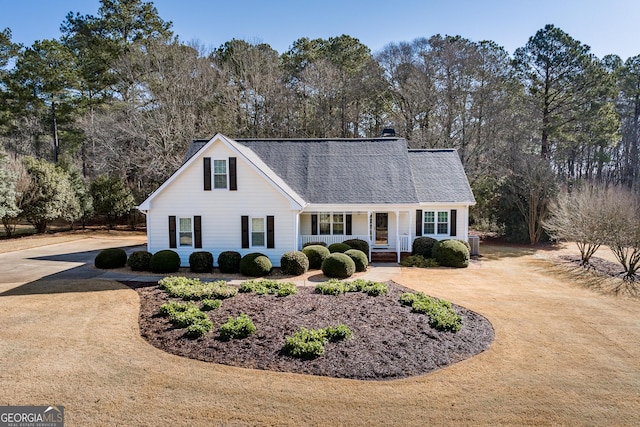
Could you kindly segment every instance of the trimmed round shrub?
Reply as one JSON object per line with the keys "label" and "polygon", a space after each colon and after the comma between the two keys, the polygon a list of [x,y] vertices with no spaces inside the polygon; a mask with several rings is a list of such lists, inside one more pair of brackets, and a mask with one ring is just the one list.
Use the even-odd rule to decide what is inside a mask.
{"label": "trimmed round shrub", "polygon": [[328,246],[330,253],[343,253],[352,248],[348,245],[344,243],[334,243]]}
{"label": "trimmed round shrub", "polygon": [[224,251],[219,254],[218,259],[218,265],[221,273],[234,274],[240,272],[240,263],[242,258],[241,254],[235,251]]}
{"label": "trimmed round shrub", "polygon": [[353,275],[356,270],[355,262],[347,255],[343,253],[333,253],[326,257],[322,263],[322,271],[325,276],[336,278],[347,278]]}
{"label": "trimmed round shrub", "polygon": [[327,246],[326,242],[321,241],[318,241],[314,242],[308,242],[304,244],[303,243],[303,248],[314,245],[318,245],[320,246],[327,247]]}
{"label": "trimmed round shrub", "polygon": [[127,261],[127,265],[134,271],[149,271],[150,269],[149,263],[152,256],[151,252],[145,251],[134,251],[129,257]]}
{"label": "trimmed round shrub", "polygon": [[152,255],[149,265],[150,269],[153,273],[170,273],[178,271],[181,263],[179,255],[175,251],[169,250],[162,250]]}
{"label": "trimmed round shrub", "polygon": [[254,277],[265,276],[269,274],[272,268],[272,264],[268,257],[261,253],[251,253],[242,257],[240,264],[240,273],[246,276]]}
{"label": "trimmed round shrub", "polygon": [[213,271],[213,256],[210,252],[204,251],[198,251],[190,254],[189,259],[190,271],[196,273],[207,273]]}
{"label": "trimmed round shrub", "polygon": [[368,255],[369,253],[369,244],[367,241],[360,239],[351,239],[343,241],[343,243],[349,245],[352,249],[356,249],[359,250]]}
{"label": "trimmed round shrub", "polygon": [[469,251],[462,241],[455,240],[443,240],[434,245],[433,252],[433,256],[441,266],[454,267],[461,268],[468,267],[469,263],[470,255]]}
{"label": "trimmed round shrub", "polygon": [[281,270],[283,274],[292,275],[297,276],[305,273],[309,268],[309,260],[303,252],[299,251],[285,252],[281,258]]}
{"label": "trimmed round shrub", "polygon": [[345,252],[345,255],[349,256],[353,260],[355,264],[356,270],[358,272],[362,272],[367,270],[368,264],[368,260],[367,255],[363,252],[359,250],[355,249],[350,249]]}
{"label": "trimmed round shrub", "polygon": [[325,258],[330,255],[330,251],[326,247],[318,245],[313,245],[305,247],[301,250],[307,257],[309,261],[309,269],[320,269]]}
{"label": "trimmed round shrub", "polygon": [[127,261],[127,257],[126,253],[123,249],[119,248],[110,248],[101,251],[95,258],[94,263],[96,268],[105,269],[111,269],[120,268],[125,266]]}
{"label": "trimmed round shrub", "polygon": [[426,258],[433,258],[432,251],[434,245],[438,240],[433,238],[427,237],[418,237],[413,241],[412,250],[412,255],[420,255]]}

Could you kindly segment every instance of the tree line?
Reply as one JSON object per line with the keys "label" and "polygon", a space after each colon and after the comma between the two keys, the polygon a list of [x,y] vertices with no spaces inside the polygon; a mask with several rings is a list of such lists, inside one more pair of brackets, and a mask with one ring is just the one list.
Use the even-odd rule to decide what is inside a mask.
{"label": "tree line", "polygon": [[[33,159],[52,163],[88,194],[88,185],[99,177],[120,180],[139,202],[179,167],[190,139],[210,137],[218,131],[232,137],[374,137],[390,126],[414,148],[457,148],[478,200],[472,219],[477,227],[497,228],[515,240],[536,242],[545,236],[542,224],[551,202],[561,190],[586,182],[626,187],[637,193],[640,182],[640,55],[624,60],[613,54],[597,59],[590,48],[553,25],[544,26],[512,54],[492,41],[472,41],[459,36],[437,36],[390,44],[375,53],[357,39],[347,35],[320,39],[298,38],[284,54],[265,44],[233,39],[210,51],[195,43],[185,43],[172,33],[172,23],[162,19],[152,3],[139,0],[101,0],[97,15],[68,14],[61,25],[61,37],[24,46],[12,42],[10,28],[0,32],[0,138],[6,160],[1,163],[10,179],[0,193],[23,194],[18,178]],[[24,215],[25,207],[17,204],[4,215]]]}

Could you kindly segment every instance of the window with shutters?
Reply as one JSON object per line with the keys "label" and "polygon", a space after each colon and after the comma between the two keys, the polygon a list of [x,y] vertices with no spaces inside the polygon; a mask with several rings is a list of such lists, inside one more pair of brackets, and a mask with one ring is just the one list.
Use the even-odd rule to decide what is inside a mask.
{"label": "window with shutters", "polygon": [[252,217],[250,222],[251,228],[250,232],[251,238],[251,247],[266,247],[266,234],[265,217]]}
{"label": "window with shutters", "polygon": [[449,235],[449,211],[423,211],[423,235],[427,236],[430,235]]}
{"label": "window with shutters", "polygon": [[214,168],[213,173],[214,189],[227,189],[227,169],[226,160],[214,160]]}
{"label": "window with shutters", "polygon": [[192,218],[179,218],[179,246],[183,247],[188,246],[193,246],[193,235],[192,222]]}
{"label": "window with shutters", "polygon": [[317,224],[317,234],[322,235],[345,235],[345,222],[346,215],[343,213],[320,213],[316,215],[318,219]]}

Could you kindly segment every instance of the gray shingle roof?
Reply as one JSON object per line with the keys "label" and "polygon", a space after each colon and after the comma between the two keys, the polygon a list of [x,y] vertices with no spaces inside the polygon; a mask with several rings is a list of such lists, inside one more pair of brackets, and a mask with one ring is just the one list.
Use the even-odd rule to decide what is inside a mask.
{"label": "gray shingle roof", "polygon": [[414,185],[420,202],[453,202],[476,203],[463,167],[456,150],[452,149],[436,149],[434,150],[409,150],[408,154],[412,172]]}
{"label": "gray shingle roof", "polygon": [[[474,203],[475,199],[470,189],[463,167],[455,150],[408,150],[404,138],[374,138],[370,139],[237,139],[233,140],[252,151],[287,184],[307,202],[325,204],[394,204],[432,202]],[[205,140],[193,140],[184,157],[185,162],[199,151],[208,141]]]}

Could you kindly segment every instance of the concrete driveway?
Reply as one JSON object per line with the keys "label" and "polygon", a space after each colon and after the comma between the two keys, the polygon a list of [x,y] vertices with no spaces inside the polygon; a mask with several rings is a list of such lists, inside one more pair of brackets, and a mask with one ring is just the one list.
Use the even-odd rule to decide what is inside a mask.
{"label": "concrete driveway", "polygon": [[[0,253],[0,292],[4,288],[41,279],[55,280],[62,279],[66,280],[85,279],[109,279],[115,277],[111,272],[94,269],[93,264],[94,259],[101,249],[116,247],[121,247],[129,253],[135,250],[146,250],[146,239],[138,234],[128,237],[110,237],[106,236],[92,237],[48,245],[39,246],[22,250]],[[5,246],[10,242],[4,241]]]}

